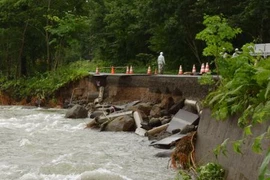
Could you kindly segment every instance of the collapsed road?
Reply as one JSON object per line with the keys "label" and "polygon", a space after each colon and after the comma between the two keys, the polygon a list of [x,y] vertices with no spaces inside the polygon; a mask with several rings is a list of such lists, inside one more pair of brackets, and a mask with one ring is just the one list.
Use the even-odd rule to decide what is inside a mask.
{"label": "collapsed road", "polygon": [[[100,74],[94,74],[85,80],[86,84],[81,83],[81,90],[78,97],[74,90],[70,99],[66,101],[71,109],[67,112],[66,117],[83,117],[77,113],[80,112],[85,115],[87,111],[90,120],[86,127],[91,128],[95,128],[101,131],[128,131],[133,132],[141,136],[147,136],[150,142],[149,145],[153,146],[157,148],[168,149],[163,153],[157,154],[158,157],[172,157],[173,150],[177,145],[178,142],[196,131],[198,126],[202,109],[200,101],[204,98],[212,87],[205,85],[201,85],[198,81],[201,75],[183,75],[179,76],[171,75],[141,75],[98,73]],[[187,165],[191,159],[187,159],[185,163],[181,162],[172,161],[175,168],[187,168]],[[74,107],[75,102],[88,102],[81,106],[75,105]],[[191,149],[184,152],[187,157],[190,157]]]}
{"label": "collapsed road", "polygon": [[[201,102],[214,87],[209,85],[202,85],[197,81],[202,77],[198,75],[144,75],[112,74],[93,74],[73,84],[71,89],[64,89],[60,90],[58,96],[62,97],[62,99],[66,99],[66,107],[69,104],[81,104],[90,110],[90,112],[94,112],[93,103],[95,99],[99,97],[100,87],[103,87],[103,105],[105,101],[110,106],[124,106],[132,102],[148,103],[152,105],[149,107],[159,110],[158,104],[166,100],[176,103],[186,100],[190,100],[194,102]],[[199,124],[195,126],[196,134],[192,133],[182,138],[177,142],[186,148],[175,148],[177,153],[173,153],[172,148],[156,155],[160,157],[166,157],[170,156],[178,158],[185,157],[187,152],[191,152],[191,162],[195,161],[200,165],[209,162],[216,162],[217,160],[213,150],[227,138],[233,140],[242,138],[242,131],[237,125],[237,117],[233,117],[225,121],[217,121],[211,117],[211,110],[204,107],[200,113],[192,108],[191,112],[199,116]],[[257,171],[261,165],[266,152],[264,151],[260,154],[254,154],[249,146],[253,143],[252,138],[248,138],[242,148],[245,153],[241,155],[235,153],[232,147],[228,147],[227,152],[228,156],[219,156],[218,161],[226,170],[226,179],[241,179],[250,180],[257,179],[258,173]],[[140,128],[140,121],[136,120],[140,116],[134,110],[130,110],[130,118],[129,122],[133,123],[133,131],[137,133],[149,136],[149,144],[159,148],[169,148],[174,146],[174,140],[182,136],[179,130],[174,130],[173,134],[166,131],[173,118],[181,108],[177,111],[174,111],[174,115],[170,118],[158,119],[150,123],[156,124],[156,127],[147,130],[145,134],[146,123],[142,123]],[[259,135],[263,132],[270,126],[269,121],[268,126],[262,125],[257,125],[253,130],[254,136]],[[179,164],[176,162],[172,162],[172,167],[181,166],[187,166],[184,164]],[[268,140],[262,144],[264,148],[270,144]],[[117,111],[120,110],[116,108],[111,108]],[[87,106],[90,101],[93,104]],[[195,128],[192,124],[189,128]],[[141,115],[143,119],[147,117]],[[158,124],[161,120],[163,124]],[[214,79],[218,77],[213,76]]]}

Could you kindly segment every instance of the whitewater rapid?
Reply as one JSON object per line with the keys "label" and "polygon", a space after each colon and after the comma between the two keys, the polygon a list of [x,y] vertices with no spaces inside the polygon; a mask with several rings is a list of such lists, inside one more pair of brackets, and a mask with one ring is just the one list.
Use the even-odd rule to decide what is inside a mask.
{"label": "whitewater rapid", "polygon": [[153,156],[162,150],[149,146],[150,143],[146,137],[140,137],[134,133],[116,132],[100,132],[97,130],[85,129],[85,126],[89,119],[68,119],[64,118],[66,110],[60,109],[45,109],[32,107],[10,106],[0,106],[0,179],[3,180],[173,180],[176,172],[168,167],[169,158],[158,158]]}

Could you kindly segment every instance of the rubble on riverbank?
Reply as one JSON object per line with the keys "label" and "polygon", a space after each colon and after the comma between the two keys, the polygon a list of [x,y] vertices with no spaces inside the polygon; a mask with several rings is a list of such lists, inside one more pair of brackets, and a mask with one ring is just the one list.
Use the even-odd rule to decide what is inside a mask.
{"label": "rubble on riverbank", "polygon": [[193,157],[194,151],[194,145],[197,127],[199,122],[200,112],[201,111],[199,102],[185,99],[180,99],[175,102],[172,96],[164,99],[159,103],[136,101],[125,103],[120,102],[112,104],[96,101],[84,106],[80,105],[76,105],[77,110],[71,109],[66,114],[72,114],[70,111],[78,112],[78,108],[85,108],[89,113],[88,117],[91,120],[87,123],[86,128],[93,128],[102,131],[122,131],[133,132],[139,135],[148,137],[151,146],[158,148],[165,149],[163,153],[156,154],[157,157],[171,157],[171,167],[176,168],[187,168],[188,165],[194,163]]}

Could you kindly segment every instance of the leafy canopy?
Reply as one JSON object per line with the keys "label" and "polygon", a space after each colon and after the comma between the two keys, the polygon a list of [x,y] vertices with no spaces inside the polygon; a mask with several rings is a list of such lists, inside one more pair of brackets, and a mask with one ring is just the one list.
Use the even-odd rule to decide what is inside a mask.
{"label": "leafy canopy", "polygon": [[203,23],[206,27],[205,29],[200,32],[196,35],[196,39],[203,40],[206,44],[206,48],[204,48],[203,53],[204,56],[211,56],[218,57],[220,53],[221,52],[222,52],[224,48],[229,52],[233,50],[233,47],[230,41],[232,39],[238,34],[242,32],[240,28],[233,28],[229,26],[227,21],[224,17],[216,15],[214,16],[205,15]]}

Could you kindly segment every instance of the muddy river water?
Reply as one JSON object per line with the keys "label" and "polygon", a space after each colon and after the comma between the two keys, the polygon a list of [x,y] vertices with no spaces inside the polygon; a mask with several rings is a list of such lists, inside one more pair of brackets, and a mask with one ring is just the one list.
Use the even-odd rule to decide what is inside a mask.
{"label": "muddy river water", "polygon": [[173,180],[176,172],[167,167],[169,158],[158,158],[153,156],[162,150],[149,146],[150,143],[146,137],[141,137],[133,133],[117,132],[100,132],[97,130],[85,129],[85,126],[89,119],[68,119],[64,118],[66,110],[60,109],[46,109],[29,107],[13,106],[0,106],[0,179],[3,180]]}

